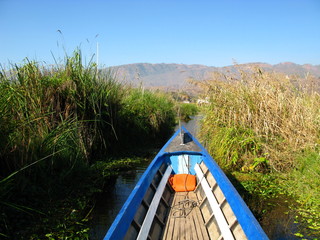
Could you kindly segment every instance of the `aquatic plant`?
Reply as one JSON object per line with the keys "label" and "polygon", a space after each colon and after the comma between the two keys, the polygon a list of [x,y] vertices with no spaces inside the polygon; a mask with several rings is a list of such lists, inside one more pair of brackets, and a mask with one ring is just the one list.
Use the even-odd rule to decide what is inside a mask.
{"label": "aquatic plant", "polygon": [[320,182],[320,164],[319,166],[320,157],[319,152],[313,151],[308,150],[303,153],[299,154],[297,158],[299,162],[294,170],[286,175],[286,181],[282,181],[282,184],[285,188],[289,194],[297,198],[296,202],[300,204],[298,204],[295,209],[297,212],[296,218],[296,222],[299,222],[303,227],[303,229],[297,229],[301,235],[319,236],[320,232],[320,188],[319,190]]}
{"label": "aquatic plant", "polygon": [[[131,89],[116,81],[116,72],[99,72],[95,63],[90,62],[85,66],[82,59],[81,50],[76,50],[72,56],[66,58],[64,63],[53,66],[44,66],[37,62],[27,60],[21,65],[14,65],[8,70],[2,69],[0,75],[0,210],[3,214],[3,218],[0,222],[0,234],[18,239],[20,230],[31,222],[43,219],[40,212],[59,220],[51,225],[57,232],[63,218],[72,219],[62,214],[68,214],[69,208],[63,213],[57,210],[57,216],[54,209],[65,202],[71,205],[82,202],[81,207],[77,207],[81,212],[95,190],[100,187],[94,185],[104,177],[103,172],[97,173],[97,169],[93,171],[91,167],[97,160],[105,159],[112,154],[126,148],[129,139],[134,140],[134,136],[139,136],[139,140],[134,143],[143,146],[145,141],[151,143],[168,137],[175,123],[173,104],[163,94]],[[71,236],[65,226],[61,231],[67,231],[63,236]],[[22,222],[16,222],[12,221],[19,215]],[[49,238],[55,235],[46,229]],[[48,216],[45,222],[51,222]],[[84,228],[83,237],[87,233]],[[47,208],[49,203],[52,209]],[[33,231],[31,226],[28,231]],[[81,200],[84,195],[85,200]]]}
{"label": "aquatic plant", "polygon": [[[317,92],[311,91],[308,83],[313,79],[304,79],[305,84],[301,86],[296,76],[289,76],[278,73],[265,72],[255,66],[245,69],[238,68],[238,73],[214,73],[210,79],[200,83],[210,99],[210,103],[206,109],[206,114],[201,132],[202,138],[207,141],[211,150],[215,153],[224,151],[225,155],[220,157],[228,161],[227,165],[237,165],[240,169],[242,166],[250,168],[256,159],[262,157],[266,159],[263,163],[265,167],[269,166],[274,171],[284,171],[292,169],[297,163],[294,158],[294,154],[308,148],[315,148],[319,140],[320,118],[320,112],[318,106],[320,102],[320,96]],[[233,148],[239,155],[231,157],[224,149],[231,142],[238,142],[237,147]],[[230,130],[234,131],[229,136],[219,140],[219,137]],[[243,132],[250,133],[244,137]]]}
{"label": "aquatic plant", "polygon": [[177,103],[176,109],[177,107],[178,109],[177,111],[179,114],[180,119],[186,122],[187,122],[192,118],[189,118],[198,114],[199,110],[196,104],[192,103]]}
{"label": "aquatic plant", "polygon": [[176,115],[174,109],[174,103],[165,93],[159,92],[154,92],[140,88],[126,88],[126,94],[122,101],[123,107],[120,113],[121,117],[118,122],[123,130],[121,133],[125,142],[121,145],[126,145],[136,147],[137,143],[144,141],[143,147],[147,147],[151,140],[153,143],[157,142],[160,147],[172,132],[175,125],[175,121]]}
{"label": "aquatic plant", "polygon": [[238,175],[247,174],[254,180],[239,180],[244,188],[251,194],[266,202],[269,197],[273,198],[281,194],[286,194],[298,203],[289,205],[296,211],[296,222],[299,222],[303,229],[298,229],[295,236],[304,238],[318,236],[319,232],[319,180],[319,149],[320,125],[320,96],[316,86],[317,82],[315,78],[309,75],[302,79],[297,76],[289,76],[284,74],[264,71],[254,66],[238,67],[238,72],[230,73],[213,73],[212,78],[205,81],[193,83],[201,86],[209,99],[209,104],[204,108],[205,116],[201,125],[200,136],[210,152],[222,167],[228,171],[238,171]]}

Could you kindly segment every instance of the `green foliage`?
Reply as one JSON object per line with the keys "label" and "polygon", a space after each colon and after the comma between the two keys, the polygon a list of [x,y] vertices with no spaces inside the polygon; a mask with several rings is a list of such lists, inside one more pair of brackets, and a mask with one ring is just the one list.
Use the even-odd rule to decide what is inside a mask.
{"label": "green foliage", "polygon": [[216,128],[212,129],[210,126],[206,128],[206,132],[204,135],[204,126],[203,126],[201,135],[203,140],[207,145],[208,150],[212,153],[216,160],[224,169],[229,170],[239,170],[241,169],[245,171],[257,169],[260,167],[265,169],[266,158],[260,157],[261,146],[254,133],[254,132],[248,129],[225,127]]}
{"label": "green foliage", "polygon": [[191,118],[189,117],[197,115],[198,111],[198,108],[196,104],[190,103],[179,103],[177,107],[180,115],[180,119],[186,122],[188,122]]}
{"label": "green foliage", "polygon": [[117,175],[122,171],[128,169],[138,166],[149,161],[150,160],[145,158],[139,157],[127,157],[125,158],[120,158],[115,159],[113,158],[106,161],[97,161],[92,167],[100,172],[101,172],[104,177],[113,177]]}
{"label": "green foliage", "polygon": [[175,125],[175,115],[173,103],[167,95],[157,92],[153,92],[139,88],[137,89],[130,88],[126,90],[126,94],[122,100],[123,107],[120,112],[121,118],[118,123],[119,127],[123,142],[122,146],[126,145],[129,147],[135,147],[143,142],[144,147],[148,146],[150,142],[154,142],[163,144],[164,140],[171,134]]}
{"label": "green foliage", "polygon": [[[45,68],[38,63],[27,60],[22,66],[14,65],[10,71],[4,70],[0,72],[0,208],[4,218],[0,222],[0,236],[16,234],[14,238],[19,240],[21,231],[27,234],[45,227],[40,224],[38,229],[36,225],[30,227],[29,223],[41,221],[48,222],[42,235],[50,239],[56,238],[67,239],[86,238],[87,230],[80,220],[92,194],[102,188],[102,181],[114,169],[130,166],[129,160],[119,161],[106,161],[104,168],[94,168],[97,159],[104,159],[117,152],[131,146],[145,147],[145,142],[152,144],[163,141],[170,135],[175,123],[173,103],[164,94],[125,87],[117,82],[113,72],[98,75],[97,66],[93,63],[83,66],[81,52],[77,49],[72,57],[67,57],[64,64]],[[73,209],[80,213],[75,218],[68,215]],[[69,207],[60,207],[66,202]],[[55,218],[57,222],[52,222],[50,218]],[[22,221],[15,222],[16,217]],[[61,208],[61,212],[54,211]],[[31,228],[22,230],[27,226]]]}
{"label": "green foliage", "polygon": [[299,162],[296,169],[289,174],[288,175],[288,180],[282,183],[290,194],[296,198],[298,203],[298,212],[300,216],[298,217],[297,221],[301,222],[306,228],[304,232],[311,232],[316,235],[320,235],[320,188],[319,190],[320,182],[320,164],[319,166],[320,157],[319,152],[311,151],[306,151],[305,153],[298,156]]}
{"label": "green foliage", "polygon": [[284,194],[286,193],[285,188],[283,188],[279,182],[279,176],[270,174],[251,173],[249,178],[246,178],[242,175],[246,175],[244,173],[236,172],[232,173],[241,183],[241,184],[248,193],[263,200],[274,198],[278,197],[280,194]]}

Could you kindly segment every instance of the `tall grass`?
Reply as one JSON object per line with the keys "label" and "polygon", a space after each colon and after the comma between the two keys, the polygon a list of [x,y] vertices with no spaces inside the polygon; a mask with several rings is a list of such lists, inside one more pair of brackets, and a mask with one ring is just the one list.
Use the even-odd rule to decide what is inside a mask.
{"label": "tall grass", "polygon": [[65,65],[58,65],[48,68],[42,66],[36,62],[28,61],[22,66],[14,65],[10,71],[1,70],[0,79],[0,129],[1,133],[0,140],[0,174],[3,176],[51,154],[51,161],[50,168],[72,166],[76,160],[88,165],[93,159],[112,152],[114,148],[124,143],[126,139],[131,139],[138,136],[143,138],[149,136],[154,139],[166,137],[170,134],[175,123],[175,118],[173,102],[164,94],[130,88],[119,84],[116,80],[116,75],[111,72],[99,75],[95,64],[90,62],[87,67],[82,64],[81,52],[77,50],[72,57],[67,57]]}
{"label": "tall grass", "polygon": [[177,112],[179,113],[180,119],[186,122],[187,122],[192,119],[190,117],[197,115],[197,114],[199,111],[198,106],[193,103],[179,103],[181,104],[177,104],[177,108],[178,108]]}
{"label": "tall grass", "polygon": [[[258,193],[259,197],[264,198],[264,195],[275,197],[279,192],[290,194],[299,203],[292,206],[297,222],[302,223],[303,229],[292,230],[296,236],[319,236],[320,227],[319,222],[320,203],[319,198],[319,179],[320,107],[320,96],[316,89],[316,79],[309,75],[302,79],[296,76],[288,76],[283,74],[263,71],[254,66],[248,68],[238,67],[238,72],[232,73],[214,73],[210,80],[195,83],[202,87],[206,95],[211,99],[205,110],[205,116],[200,131],[200,137],[207,145],[208,149],[222,167],[228,171],[247,172],[252,172],[251,176],[261,176],[254,180],[242,183],[251,194]],[[256,188],[262,184],[263,188]],[[253,172],[262,172],[264,175]],[[251,190],[245,186],[251,186]]]}
{"label": "tall grass", "polygon": [[84,68],[82,64],[81,53],[76,51],[73,57],[68,58],[65,65],[50,69],[46,69],[35,62],[28,62],[22,66],[16,66],[10,73],[1,73],[1,101],[1,111],[0,115],[2,136],[1,141],[1,169],[6,172],[18,169],[42,157],[60,151],[54,158],[60,158],[77,159],[81,158],[83,162],[88,162],[92,154],[108,148],[108,143],[114,139],[112,128],[112,110],[110,105],[116,106],[120,104],[121,94],[120,86],[115,81],[111,74],[102,80],[95,75],[96,69],[93,63]]}
{"label": "tall grass", "polygon": [[[23,214],[35,215],[39,217],[40,210],[49,216],[53,211],[49,210],[46,204],[53,204],[56,200],[63,201],[68,197],[72,199],[80,197],[74,193],[79,192],[81,187],[88,187],[85,196],[95,188],[93,179],[100,173],[92,172],[93,163],[98,160],[103,160],[112,154],[123,151],[128,146],[143,146],[147,143],[165,139],[170,135],[175,123],[174,107],[172,101],[162,94],[130,88],[122,85],[117,82],[115,73],[111,72],[100,74],[94,62],[83,66],[81,53],[78,49],[72,57],[67,57],[64,64],[47,67],[43,66],[36,62],[27,60],[23,65],[13,65],[11,69],[0,71],[0,209],[4,217],[0,222],[0,234],[13,234],[20,227],[20,223],[13,220],[19,215],[21,219],[28,219]],[[80,187],[79,180],[83,183]]]}
{"label": "tall grass", "polygon": [[245,69],[239,68],[237,73],[214,73],[211,79],[201,84],[210,98],[210,104],[207,109],[201,132],[202,138],[209,143],[209,149],[217,155],[216,159],[222,159],[224,166],[242,168],[259,169],[258,165],[277,171],[285,171],[291,169],[296,165],[295,154],[307,149],[315,149],[319,143],[320,115],[319,105],[320,97],[318,93],[311,90],[308,84],[313,79],[304,79],[304,86],[297,83],[297,77],[276,73],[265,72],[258,68],[252,67]]}
{"label": "tall grass", "polygon": [[150,142],[158,142],[158,144],[163,144],[164,140],[172,133],[175,122],[176,115],[174,111],[174,105],[173,101],[168,95],[161,92],[154,92],[140,88],[126,88],[126,96],[122,99],[123,107],[121,111],[121,119],[119,128],[123,129],[122,134],[122,139],[126,141],[122,144],[136,147],[137,143],[144,141],[143,146],[148,146]]}

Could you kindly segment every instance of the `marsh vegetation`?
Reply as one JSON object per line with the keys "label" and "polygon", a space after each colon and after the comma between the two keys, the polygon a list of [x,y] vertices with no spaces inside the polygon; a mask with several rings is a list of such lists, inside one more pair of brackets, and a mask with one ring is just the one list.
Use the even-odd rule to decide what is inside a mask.
{"label": "marsh vegetation", "polygon": [[87,218],[93,194],[107,185],[111,175],[123,168],[127,168],[144,160],[144,155],[137,158],[133,155],[139,155],[139,148],[154,148],[170,135],[175,125],[174,102],[164,94],[159,92],[152,92],[119,84],[116,79],[116,73],[110,72],[100,75],[94,62],[84,66],[80,51],[75,51],[74,55],[66,58],[64,63],[49,67],[45,67],[36,62],[26,60],[23,65],[12,65],[10,69],[2,69],[0,75],[0,209],[1,213],[0,228],[0,236],[9,239],[47,239],[88,238]]}
{"label": "marsh vegetation", "polygon": [[319,164],[320,94],[315,90],[317,79],[309,75],[302,79],[296,76],[290,76],[278,73],[266,72],[256,67],[252,66],[248,68],[239,67],[237,72],[225,74],[214,72],[212,78],[205,81],[193,82],[202,87],[204,93],[210,100],[204,111],[204,117],[200,132],[200,137],[210,152],[225,171],[230,173],[241,182],[242,186],[248,193],[266,199],[274,198],[282,194],[289,195],[298,202],[293,208],[298,209],[296,213],[296,221],[302,224],[303,228],[297,230],[294,234],[298,237],[320,236],[320,190],[319,185],[320,169]]}
{"label": "marsh vegetation", "polygon": [[[94,206],[93,196],[114,184],[115,178],[119,171],[146,163],[155,152],[153,148],[160,148],[171,134],[176,123],[176,112],[185,120],[198,113],[198,107],[192,104],[175,103],[174,97],[159,91],[149,91],[142,88],[135,88],[118,83],[116,72],[99,72],[94,62],[84,65],[80,51],[75,51],[74,55],[66,58],[63,63],[48,67],[27,59],[23,65],[12,65],[10,69],[2,69],[0,73],[0,156],[0,237],[7,239],[89,239],[88,217]],[[213,73],[211,80],[193,82],[201,87],[208,102],[201,107],[201,124],[199,138],[219,164],[240,187],[238,189],[245,199],[253,195],[265,203],[274,198],[291,199],[288,205],[294,210],[295,220],[302,228],[295,228],[292,236],[310,239],[320,235],[320,191],[319,187],[320,171],[319,161],[320,97],[316,79],[308,74],[302,81],[299,77],[263,71],[255,66],[228,73]],[[260,220],[269,208],[261,206],[254,213]]]}

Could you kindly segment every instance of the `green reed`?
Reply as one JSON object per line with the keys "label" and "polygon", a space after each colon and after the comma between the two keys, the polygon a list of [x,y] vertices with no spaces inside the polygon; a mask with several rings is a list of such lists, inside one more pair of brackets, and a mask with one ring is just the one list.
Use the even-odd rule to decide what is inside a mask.
{"label": "green reed", "polygon": [[[119,83],[114,72],[99,72],[96,65],[93,61],[84,67],[81,53],[78,49],[71,57],[66,57],[65,63],[52,66],[44,66],[39,63],[27,60],[23,65],[12,65],[10,70],[1,69],[0,75],[0,211],[4,213],[4,218],[0,222],[0,236],[10,235],[27,223],[14,222],[15,216],[21,215],[20,219],[30,222],[40,219],[39,212],[43,212],[47,217],[46,221],[50,221],[51,210],[46,207],[47,203],[66,201],[82,202],[82,209],[97,187],[94,182],[102,182],[96,178],[103,178],[103,172],[99,173],[91,168],[97,160],[102,161],[113,154],[124,152],[130,145],[135,146],[145,147],[145,142],[152,143],[158,141],[162,141],[170,135],[175,123],[173,103],[165,95],[128,87]],[[82,201],[80,196],[86,196],[86,200]],[[86,189],[84,194],[79,195],[83,189]]]}
{"label": "green reed", "polygon": [[113,138],[113,133],[100,130],[102,125],[112,122],[110,104],[119,104],[121,96],[120,88],[111,75],[101,79],[95,75],[96,69],[93,63],[86,68],[82,66],[81,52],[76,52],[74,56],[69,58],[64,66],[56,68],[46,69],[35,62],[28,62],[22,66],[17,66],[8,73],[2,74],[1,83],[1,119],[3,123],[1,127],[2,137],[1,141],[2,169],[7,171],[19,169],[37,159],[61,150],[64,150],[57,155],[65,154],[72,158],[76,156],[87,162],[95,149],[107,149],[106,139]]}

